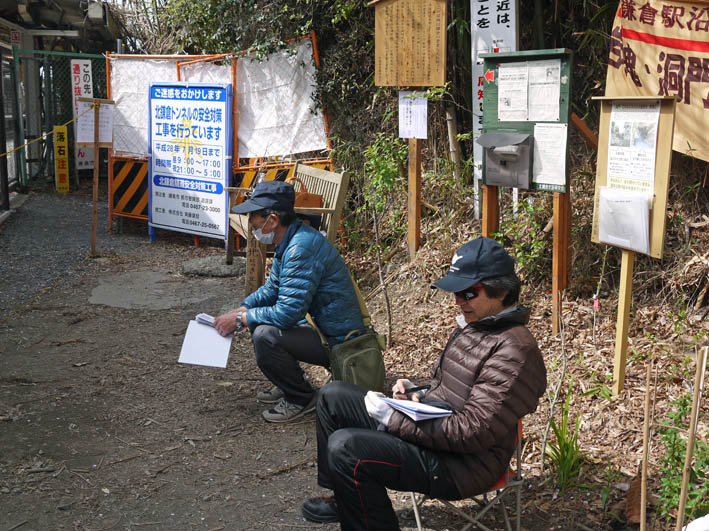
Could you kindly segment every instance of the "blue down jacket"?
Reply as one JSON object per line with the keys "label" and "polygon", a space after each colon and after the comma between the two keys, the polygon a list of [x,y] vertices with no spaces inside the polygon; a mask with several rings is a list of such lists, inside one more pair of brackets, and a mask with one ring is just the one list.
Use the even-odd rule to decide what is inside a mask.
{"label": "blue down jacket", "polygon": [[350,331],[364,328],[358,301],[349,272],[340,254],[330,242],[319,232],[297,220],[290,224],[282,241],[276,246],[269,276],[264,285],[245,299],[241,304],[247,308],[247,318],[249,324],[268,324],[281,329],[286,329],[306,323],[304,316],[309,313],[320,330],[330,342],[341,343]]}

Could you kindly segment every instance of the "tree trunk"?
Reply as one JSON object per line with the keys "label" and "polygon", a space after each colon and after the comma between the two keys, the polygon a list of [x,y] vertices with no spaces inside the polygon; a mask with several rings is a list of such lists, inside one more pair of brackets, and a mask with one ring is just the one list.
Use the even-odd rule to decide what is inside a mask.
{"label": "tree trunk", "polygon": [[459,142],[457,136],[457,123],[455,111],[451,105],[446,105],[445,111],[449,144],[450,159],[453,165],[454,177],[456,181],[460,181],[460,163],[461,159]]}

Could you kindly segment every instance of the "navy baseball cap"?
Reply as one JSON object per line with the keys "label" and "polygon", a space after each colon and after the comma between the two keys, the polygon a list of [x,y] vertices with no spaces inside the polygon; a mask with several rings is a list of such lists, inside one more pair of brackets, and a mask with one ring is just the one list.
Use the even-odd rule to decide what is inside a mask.
{"label": "navy baseball cap", "polygon": [[265,209],[270,209],[280,211],[292,211],[294,207],[295,193],[293,186],[289,183],[281,181],[265,181],[257,184],[248,199],[232,208],[231,212],[237,214],[245,214]]}
{"label": "navy baseball cap", "polygon": [[498,242],[489,238],[479,237],[462,246],[453,256],[448,274],[432,284],[430,286],[450,292],[462,291],[475,284],[486,279],[515,273],[514,260]]}

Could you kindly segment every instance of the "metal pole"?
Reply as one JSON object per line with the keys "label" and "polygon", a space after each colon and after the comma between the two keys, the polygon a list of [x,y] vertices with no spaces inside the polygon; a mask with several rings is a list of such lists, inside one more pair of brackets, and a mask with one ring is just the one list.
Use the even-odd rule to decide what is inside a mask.
{"label": "metal pole", "polygon": [[[50,88],[49,57],[45,55],[42,62],[43,74],[41,81],[44,87],[42,91],[44,103],[44,129],[43,133],[48,133],[53,130],[53,125],[51,122],[50,103],[51,95]],[[49,165],[52,158],[53,149],[51,145],[50,136],[53,138],[53,135],[49,135],[45,139],[45,148],[44,153],[40,153],[40,176],[45,168],[48,177],[51,166]]]}
{"label": "metal pole", "polygon": [[[0,157],[0,211],[6,211],[10,209],[9,196],[9,187],[8,174],[7,157],[8,155]],[[2,113],[0,116],[0,152],[5,153],[7,149],[4,108],[3,79],[3,71],[2,56],[0,53],[0,110]]]}
{"label": "metal pole", "polygon": [[[24,116],[22,101],[21,79],[20,72],[20,56],[18,46],[13,46],[13,65],[15,85],[15,101],[17,121],[18,139],[18,145],[23,145],[25,141]],[[25,147],[19,150],[19,165],[20,171],[19,188],[22,193],[27,193],[27,173]]]}

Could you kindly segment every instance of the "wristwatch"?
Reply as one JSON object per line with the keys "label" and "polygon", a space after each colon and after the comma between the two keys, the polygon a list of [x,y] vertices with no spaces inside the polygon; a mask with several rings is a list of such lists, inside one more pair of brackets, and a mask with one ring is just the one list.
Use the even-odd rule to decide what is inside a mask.
{"label": "wristwatch", "polygon": [[244,324],[243,323],[243,316],[244,312],[241,312],[237,313],[235,321],[236,321],[236,325],[237,329],[239,329],[243,328]]}

